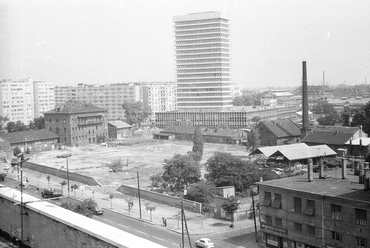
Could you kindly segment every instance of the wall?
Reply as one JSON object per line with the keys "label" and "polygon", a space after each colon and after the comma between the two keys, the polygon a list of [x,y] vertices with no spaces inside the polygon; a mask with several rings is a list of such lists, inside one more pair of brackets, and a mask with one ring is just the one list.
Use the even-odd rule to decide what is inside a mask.
{"label": "wall", "polygon": [[[181,207],[181,200],[183,203],[183,208],[186,210],[197,213],[201,213],[202,208],[202,204],[197,202],[192,201],[178,198],[173,196],[165,195],[141,189],[140,194],[141,198],[155,202],[179,208]],[[128,195],[137,196],[138,194],[138,189],[136,188],[124,185],[122,185],[116,190],[124,194]]]}
{"label": "wall", "polygon": [[[45,174],[49,174],[50,176],[54,176],[59,177],[65,179],[67,179],[67,171],[57,169],[42,165],[29,162],[24,162],[22,167],[32,170],[40,172]],[[69,172],[69,180],[92,186],[101,186],[100,183],[93,178],[79,174],[71,172]]]}

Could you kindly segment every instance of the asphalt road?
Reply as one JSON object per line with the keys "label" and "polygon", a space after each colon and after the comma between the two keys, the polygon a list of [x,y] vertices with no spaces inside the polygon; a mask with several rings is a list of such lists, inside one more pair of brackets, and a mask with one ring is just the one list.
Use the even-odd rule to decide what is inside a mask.
{"label": "asphalt road", "polygon": [[[111,211],[105,210],[103,215],[99,216],[93,216],[94,219],[105,223],[127,232],[144,238],[168,247],[171,248],[178,248],[182,242],[182,237],[181,233],[175,232],[167,229],[167,228],[156,225],[152,225],[134,218]],[[211,239],[216,245],[216,247],[230,248],[251,247],[256,247],[255,242],[254,227],[249,227],[236,230],[232,229],[226,232],[209,234],[206,237]],[[57,205],[59,205],[64,202],[73,202],[78,201],[72,198],[62,197],[59,199],[50,200],[41,198],[41,191],[31,185],[23,189],[24,193],[37,197],[43,200],[47,200]],[[18,188],[20,191],[19,182],[7,179],[1,183],[10,187]],[[194,247],[195,240],[204,237],[197,235],[190,235],[191,245]],[[186,232],[184,235],[185,247],[190,247]],[[254,244],[252,246],[247,244]]]}

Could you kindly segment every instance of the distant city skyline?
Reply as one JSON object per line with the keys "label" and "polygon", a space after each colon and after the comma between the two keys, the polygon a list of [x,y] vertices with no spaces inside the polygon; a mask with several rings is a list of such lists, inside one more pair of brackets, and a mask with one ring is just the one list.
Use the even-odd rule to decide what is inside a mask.
{"label": "distant city skyline", "polygon": [[79,83],[94,84],[120,83],[144,81],[175,81],[174,67],[175,69],[173,27],[172,17],[195,12],[218,11],[224,14],[230,21],[232,60],[232,80],[242,88],[281,87],[299,87],[301,83],[301,62],[307,61],[308,85],[322,84],[324,70],[326,83],[330,85],[345,84],[361,84],[370,81],[370,1],[360,0],[355,2],[346,0],[308,1],[285,0],[281,1],[265,0],[260,1],[224,0],[184,1],[154,0],[123,1],[71,0],[50,2],[45,0],[26,1],[16,0],[12,1],[0,0],[0,79],[15,79],[30,77],[34,80],[45,80],[59,86],[75,86]]}

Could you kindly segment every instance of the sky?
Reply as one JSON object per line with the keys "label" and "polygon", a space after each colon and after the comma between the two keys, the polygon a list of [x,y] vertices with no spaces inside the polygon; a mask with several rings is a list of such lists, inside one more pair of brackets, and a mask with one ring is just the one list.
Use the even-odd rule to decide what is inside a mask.
{"label": "sky", "polygon": [[309,85],[318,85],[324,82],[330,85],[370,83],[370,1],[366,0],[190,0],[65,0],[61,1],[43,0],[0,0],[0,80],[30,77],[34,80],[44,80],[53,83],[57,86],[75,86],[79,83],[94,84],[101,84],[146,81],[175,81],[175,74],[173,16],[206,11],[218,11],[230,20],[232,71],[232,80],[244,89],[267,87],[297,87],[301,85],[302,69],[302,61],[307,61],[307,76]]}

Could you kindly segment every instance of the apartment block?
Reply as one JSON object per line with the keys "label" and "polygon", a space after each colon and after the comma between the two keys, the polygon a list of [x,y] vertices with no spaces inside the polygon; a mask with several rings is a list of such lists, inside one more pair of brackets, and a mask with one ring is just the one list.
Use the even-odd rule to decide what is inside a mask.
{"label": "apartment block", "polygon": [[17,80],[9,79],[0,80],[0,115],[9,118],[9,120],[15,122],[20,121],[27,125],[29,122],[43,114],[44,112],[54,108],[54,87],[52,83],[48,83],[44,81],[34,81],[30,78],[26,78]]}
{"label": "apartment block", "polygon": [[370,247],[370,209],[369,172],[368,166],[360,164],[353,170],[347,170],[347,161],[342,159],[342,169],[327,171],[322,170],[318,173],[312,173],[312,162],[309,161],[308,174],[258,183],[260,199],[260,235],[262,239],[259,247],[314,248],[322,247],[329,248],[337,248]]}
{"label": "apartment block", "polygon": [[177,91],[177,86],[175,82],[141,82],[143,93],[143,105],[146,107],[151,109],[153,115],[158,112],[163,112],[172,111],[177,109],[177,99],[176,95]]}
{"label": "apartment block", "polygon": [[208,110],[221,111],[232,107],[232,93],[235,88],[231,81],[230,58],[230,43],[229,20],[225,18],[218,12],[204,12],[200,13],[195,13],[173,17],[174,27],[175,52],[177,91],[178,110],[191,111]]}
{"label": "apartment block", "polygon": [[139,84],[135,83],[116,83],[118,84],[94,85],[84,84],[80,84],[76,87],[72,86],[60,87],[55,87],[55,99],[56,105],[61,105],[69,101],[75,101],[94,105],[100,108],[108,110],[107,116],[108,120],[120,120],[124,119],[125,115],[124,110],[121,106],[123,102],[128,101],[133,102],[142,101],[143,96],[142,88]]}

